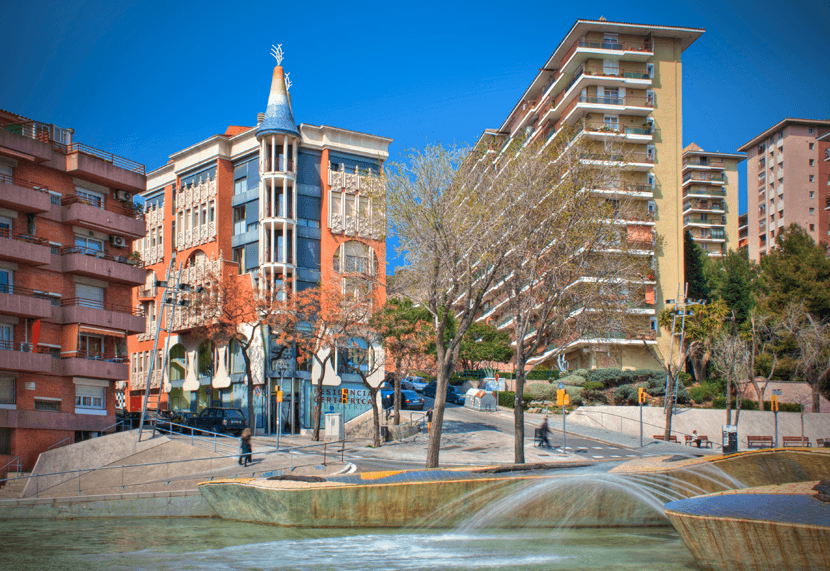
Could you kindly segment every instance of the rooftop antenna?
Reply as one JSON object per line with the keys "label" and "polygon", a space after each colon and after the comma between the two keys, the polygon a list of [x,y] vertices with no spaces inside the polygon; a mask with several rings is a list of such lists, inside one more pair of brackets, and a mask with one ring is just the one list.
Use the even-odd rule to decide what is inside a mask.
{"label": "rooftop antenna", "polygon": [[285,73],[285,82],[286,90],[289,90],[292,84],[292,83],[289,78],[290,72],[289,73]]}
{"label": "rooftop antenna", "polygon": [[276,59],[278,65],[280,65],[284,57],[283,51],[280,44],[276,46],[272,45],[271,55]]}

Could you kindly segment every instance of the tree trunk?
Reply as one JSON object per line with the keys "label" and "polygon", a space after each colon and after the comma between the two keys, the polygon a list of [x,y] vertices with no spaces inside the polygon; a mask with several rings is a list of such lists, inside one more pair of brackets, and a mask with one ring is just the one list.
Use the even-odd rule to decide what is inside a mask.
{"label": "tree trunk", "polygon": [[523,391],[525,383],[525,362],[524,357],[521,353],[517,351],[516,362],[515,394],[516,398],[514,402],[514,464],[525,464],[524,443],[524,420]]}
{"label": "tree trunk", "polygon": [[692,364],[693,369],[696,381],[699,383],[705,382],[707,376],[708,358],[704,356],[699,357],[694,357],[690,359]]}
{"label": "tree trunk", "polygon": [[732,384],[731,377],[727,376],[726,401],[726,424],[731,426],[731,404],[732,388]]}
{"label": "tree trunk", "polygon": [[757,401],[758,411],[764,411],[764,393],[766,389],[766,384],[762,390],[759,384],[753,375],[749,380],[755,390]]}
{"label": "tree trunk", "polygon": [[393,425],[398,426],[400,422],[401,388],[401,373],[400,369],[401,363],[401,359],[399,356],[396,360],[396,372],[394,376],[394,404]]}
{"label": "tree trunk", "polygon": [[249,427],[254,435],[255,434],[256,428],[254,406],[253,401],[254,389],[251,366],[247,354],[247,350],[243,350],[242,352],[245,363],[246,376],[247,380],[247,402]]}
{"label": "tree trunk", "polygon": [[452,367],[450,359],[446,359],[442,366],[438,365],[437,371],[435,403],[433,409],[433,417],[429,439],[426,462],[426,468],[437,468],[439,464],[440,445],[443,419],[444,410],[446,402],[446,395],[448,382]]}
{"label": "tree trunk", "polygon": [[333,351],[330,351],[328,356],[322,360],[317,359],[320,366],[320,374],[317,380],[315,391],[316,405],[313,410],[313,428],[312,441],[321,441],[320,434],[321,428],[323,381],[324,381],[326,365],[333,355]]}
{"label": "tree trunk", "polygon": [[373,442],[373,446],[377,448],[381,446],[380,429],[380,422],[378,402],[377,403],[378,388],[371,387],[364,379],[364,383],[368,388],[372,405],[373,415],[373,431],[374,435]]}
{"label": "tree trunk", "polygon": [[669,442],[672,430],[672,419],[674,404],[674,395],[675,379],[670,376],[668,386],[665,396],[665,420],[664,441]]}
{"label": "tree trunk", "polygon": [[820,379],[815,382],[811,383],[812,395],[812,412],[820,412],[820,387],[821,381]]}
{"label": "tree trunk", "polygon": [[735,427],[739,424],[740,413],[742,406],[743,395],[740,388],[740,383],[736,380],[736,404]]}

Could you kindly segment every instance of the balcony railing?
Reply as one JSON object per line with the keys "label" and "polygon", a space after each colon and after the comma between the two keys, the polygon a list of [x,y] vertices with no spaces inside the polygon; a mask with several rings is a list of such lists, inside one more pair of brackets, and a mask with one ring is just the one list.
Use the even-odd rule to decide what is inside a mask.
{"label": "balcony railing", "polygon": [[125,363],[130,362],[128,358],[122,356],[118,356],[112,353],[104,352],[99,352],[82,350],[78,350],[72,355],[61,357],[64,358],[77,358],[100,361],[105,361],[115,363]]}
{"label": "balcony railing", "polygon": [[623,153],[587,153],[581,153],[580,158],[588,160],[615,161],[623,161],[629,163],[643,163],[654,164],[654,155],[650,153],[635,152]]}
{"label": "balcony railing", "polygon": [[154,298],[157,293],[157,288],[153,287],[147,287],[143,288],[138,288],[138,297],[143,298]]}
{"label": "balcony railing", "polygon": [[721,211],[724,210],[724,206],[720,204],[709,204],[695,203],[694,202],[685,204],[683,210],[686,211],[691,209],[702,210],[717,210]]}
{"label": "balcony railing", "polygon": [[563,66],[569,61],[571,57],[578,48],[598,49],[620,51],[630,51],[653,52],[653,46],[652,42],[630,42],[596,41],[589,41],[582,37],[574,43],[562,59]]}
{"label": "balcony railing", "polygon": [[30,181],[16,177],[0,173],[0,182],[1,182],[27,188],[44,193],[49,194],[49,189],[45,186],[40,184],[36,184]]}
{"label": "balcony railing", "polygon": [[104,200],[98,199],[98,200],[76,195],[70,195],[61,199],[61,206],[68,206],[79,203],[87,205],[97,209],[109,211],[132,218],[139,219],[144,219],[144,212],[140,205],[136,205],[130,202],[119,202],[109,201],[109,209],[105,208]]}
{"label": "balcony railing", "polygon": [[689,195],[704,196],[702,195],[715,196],[719,196],[724,197],[728,195],[725,190],[714,188],[709,188],[691,187],[693,188],[684,189],[683,193],[684,197]]}
{"label": "balcony railing", "polygon": [[64,247],[60,249],[60,255],[65,255],[80,254],[92,256],[100,259],[104,259],[127,265],[131,265],[134,266],[139,265],[130,258],[123,256],[114,256],[109,254],[104,251],[86,247],[78,246],[73,246],[69,247]]}
{"label": "balcony railing", "polygon": [[629,126],[611,123],[599,122],[584,123],[584,130],[590,132],[594,132],[615,134],[652,135],[651,124],[646,124],[640,127]]}
{"label": "balcony railing", "polygon": [[651,79],[650,73],[643,69],[621,68],[614,69],[605,67],[581,66],[574,75],[575,79],[584,74],[587,75],[624,78],[639,79]]}
{"label": "balcony railing", "polygon": [[0,350],[20,351],[23,352],[47,354],[49,353],[49,347],[34,347],[33,343],[23,342],[15,342],[7,340],[0,340]]}
{"label": "balcony railing", "polygon": [[133,307],[129,305],[106,303],[99,300],[95,300],[78,297],[61,299],[61,307],[73,306],[77,306],[129,314],[136,316],[145,316],[143,306]]}
{"label": "balcony railing", "polygon": [[0,237],[21,241],[49,247],[49,240],[31,234],[23,233],[13,233],[8,229],[4,228],[0,228]]}
{"label": "balcony railing", "polygon": [[683,161],[683,166],[694,166],[713,167],[722,168],[725,166],[724,161],[702,161],[698,158],[690,158]]}
{"label": "balcony railing", "polygon": [[685,182],[690,180],[711,181],[724,182],[726,178],[723,173],[715,173],[689,172],[684,175],[683,180]]}

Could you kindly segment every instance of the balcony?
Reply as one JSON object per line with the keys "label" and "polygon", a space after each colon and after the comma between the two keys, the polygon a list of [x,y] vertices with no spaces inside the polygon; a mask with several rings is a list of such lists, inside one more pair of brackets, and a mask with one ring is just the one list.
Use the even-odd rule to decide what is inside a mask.
{"label": "balcony", "polygon": [[[623,114],[637,116],[647,116],[653,111],[654,100],[650,97],[632,95],[623,97],[611,96],[604,96],[600,97],[580,95],[572,100],[562,112],[563,121],[567,124],[571,124],[581,117],[586,113],[606,113],[618,115]],[[559,115],[555,111],[554,116]]]}
{"label": "balcony", "polygon": [[51,301],[47,298],[42,297],[44,293],[39,293],[35,290],[19,286],[0,284],[0,314],[15,316],[34,319],[51,319],[52,315],[52,308]]}
{"label": "balcony", "polygon": [[626,41],[621,42],[615,41],[590,41],[581,36],[571,47],[563,58],[560,73],[567,73],[577,69],[586,59],[620,59],[624,56],[627,61],[637,61],[646,62],[653,54],[653,43],[649,41],[634,42]]}
{"label": "balcony", "polygon": [[649,152],[626,152],[618,154],[600,153],[595,154],[591,153],[583,153],[579,158],[586,164],[600,164],[602,165],[622,163],[623,168],[627,170],[640,171],[647,171],[654,167],[654,154]]}
{"label": "balcony", "polygon": [[0,370],[37,373],[56,374],[60,369],[58,360],[54,359],[48,354],[48,350],[41,348],[37,351],[33,351],[33,347],[31,343],[16,343],[9,341],[0,341]]}
{"label": "balcony", "polygon": [[624,139],[633,142],[651,142],[653,138],[652,133],[652,127],[650,123],[645,123],[641,126],[629,126],[612,123],[598,122],[586,122],[583,126],[583,131],[592,138],[604,138],[611,137]]}
{"label": "balcony", "polygon": [[15,263],[40,266],[47,265],[51,262],[51,252],[48,240],[33,235],[20,233],[13,234],[7,229],[0,229],[0,260],[10,261]]}
{"label": "balcony", "polygon": [[683,159],[683,170],[685,171],[689,169],[708,170],[722,170],[725,168],[725,164],[723,160],[717,161],[713,160],[701,161],[700,158]]}
{"label": "balcony", "polygon": [[723,172],[704,172],[692,171],[686,173],[683,177],[683,187],[694,182],[698,183],[718,185],[723,185],[727,179]]}
{"label": "balcony", "polygon": [[142,268],[134,266],[125,257],[113,256],[97,250],[81,247],[61,248],[61,264],[63,272],[100,279],[110,282],[122,283],[134,286],[145,284],[145,272]]}
{"label": "balcony", "polygon": [[688,187],[683,189],[683,197],[685,198],[690,196],[711,197],[726,197],[727,195],[726,191],[721,187]]}
{"label": "balcony", "polygon": [[712,204],[696,202],[684,203],[683,212],[691,211],[695,211],[716,212],[721,213],[725,212],[724,206],[721,204]]}
{"label": "balcony", "polygon": [[95,300],[80,298],[61,299],[61,306],[63,310],[63,323],[77,323],[113,329],[120,331],[125,331],[129,334],[144,333],[146,320],[142,308],[132,308],[131,306],[105,303]]}
{"label": "balcony", "polygon": [[129,364],[126,358],[113,355],[94,353],[89,353],[85,351],[76,351],[73,356],[61,359],[61,375],[114,380],[112,381],[129,379]]}
{"label": "balcony", "polygon": [[725,232],[710,231],[708,232],[704,231],[699,233],[692,233],[692,239],[697,240],[711,242],[722,242],[726,240]]}
{"label": "balcony", "polygon": [[25,180],[0,173],[0,206],[21,212],[32,213],[50,212],[50,194],[46,188]]}
{"label": "balcony", "polygon": [[126,237],[132,239],[143,238],[146,234],[146,227],[142,212],[123,205],[132,203],[119,203],[110,199],[107,210],[103,201],[94,201],[75,195],[70,195],[63,198],[61,202],[63,209],[63,222],[102,232]]}
{"label": "balcony", "polygon": [[727,223],[725,220],[709,219],[705,219],[697,217],[686,216],[684,219],[684,228],[688,226],[723,226]]}
{"label": "balcony", "polygon": [[654,189],[651,185],[645,184],[620,184],[606,188],[598,189],[593,189],[592,192],[603,195],[618,196],[630,196],[640,198],[653,198]]}
{"label": "balcony", "polygon": [[138,298],[143,301],[156,299],[157,292],[157,288],[155,286],[139,288],[137,292]]}

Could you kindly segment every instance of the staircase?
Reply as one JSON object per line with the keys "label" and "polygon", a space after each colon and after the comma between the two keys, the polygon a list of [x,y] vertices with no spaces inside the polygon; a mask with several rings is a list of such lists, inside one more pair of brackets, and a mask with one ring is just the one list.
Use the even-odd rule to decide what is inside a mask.
{"label": "staircase", "polygon": [[[0,488],[0,500],[5,499],[20,499],[25,488],[29,480],[25,477],[31,476],[31,472],[17,472],[9,471],[6,476],[7,479],[12,480],[6,482]],[[22,479],[13,480],[13,478],[20,478]]]}

